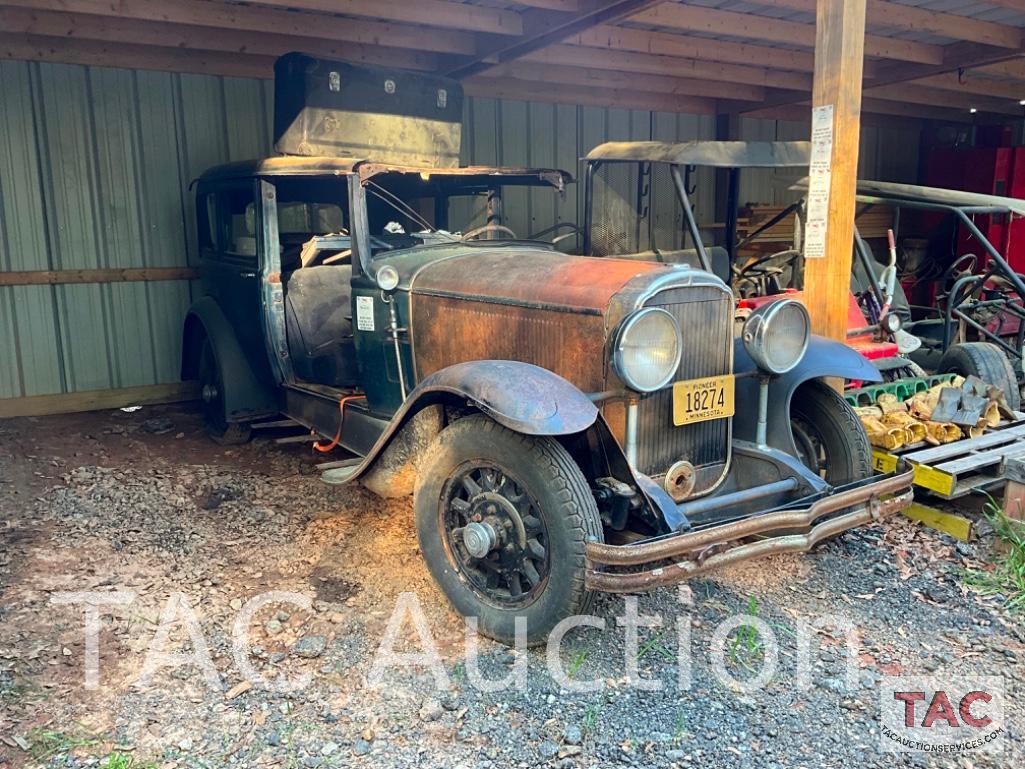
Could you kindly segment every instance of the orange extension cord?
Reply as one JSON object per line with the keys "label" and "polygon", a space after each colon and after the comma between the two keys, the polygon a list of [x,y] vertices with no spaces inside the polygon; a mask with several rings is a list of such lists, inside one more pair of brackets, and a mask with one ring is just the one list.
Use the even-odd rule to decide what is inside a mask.
{"label": "orange extension cord", "polygon": [[339,402],[340,416],[338,429],[333,439],[328,445],[324,445],[319,442],[314,442],[313,447],[317,452],[326,453],[331,451],[338,446],[341,437],[346,403],[352,400],[364,400],[366,396],[362,394],[356,394],[342,397]]}

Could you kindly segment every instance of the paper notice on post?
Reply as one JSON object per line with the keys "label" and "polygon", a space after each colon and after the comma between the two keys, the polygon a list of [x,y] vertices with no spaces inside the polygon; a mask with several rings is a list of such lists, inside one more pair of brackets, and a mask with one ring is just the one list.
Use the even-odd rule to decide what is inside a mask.
{"label": "paper notice on post", "polygon": [[810,165],[804,252],[805,258],[820,258],[825,256],[828,223],[833,141],[833,119],[834,109],[832,104],[814,107],[812,114],[811,139],[812,143]]}

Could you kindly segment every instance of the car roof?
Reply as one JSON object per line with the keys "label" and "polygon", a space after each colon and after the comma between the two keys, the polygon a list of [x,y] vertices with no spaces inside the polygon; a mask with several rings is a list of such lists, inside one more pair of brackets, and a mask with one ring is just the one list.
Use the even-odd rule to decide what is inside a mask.
{"label": "car roof", "polygon": [[721,141],[698,140],[683,142],[633,141],[608,142],[597,146],[583,158],[590,161],[658,162],[685,165],[737,168],[748,167],[808,167],[810,163],[811,142],[802,141],[771,142],[765,141]]}
{"label": "car roof", "polygon": [[437,177],[465,178],[472,177],[501,177],[502,184],[515,185],[545,183],[562,190],[567,183],[574,181],[571,173],[558,169],[514,167],[473,166],[444,168],[413,166],[402,166],[376,162],[359,158],[286,156],[278,156],[219,165],[211,168],[201,175],[200,180],[205,181],[274,176],[340,176],[358,173],[365,180],[385,173],[415,174],[424,178]]}
{"label": "car roof", "polygon": [[[961,208],[979,207],[1004,209],[1015,215],[1025,216],[1025,200],[958,190],[917,185],[869,180],[857,180],[857,193],[860,198],[880,198],[898,205],[902,203],[911,204],[921,203],[931,205],[940,205]],[[808,179],[804,178],[793,185],[792,189],[806,191],[808,187]]]}

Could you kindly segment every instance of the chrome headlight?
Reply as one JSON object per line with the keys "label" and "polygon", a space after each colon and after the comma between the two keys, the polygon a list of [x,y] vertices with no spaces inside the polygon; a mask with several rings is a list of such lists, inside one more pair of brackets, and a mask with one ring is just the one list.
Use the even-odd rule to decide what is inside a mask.
{"label": "chrome headlight", "polygon": [[794,368],[804,355],[808,345],[810,334],[810,320],[806,307],[794,300],[781,300],[763,306],[751,314],[743,327],[742,338],[747,352],[760,368],[773,374],[783,374]]}
{"label": "chrome headlight", "polygon": [[677,322],[669,312],[660,308],[646,308],[633,313],[624,320],[616,336],[613,358],[613,366],[618,377],[630,388],[642,392],[650,392],[660,389],[671,381],[679,365],[682,352],[681,334]]}

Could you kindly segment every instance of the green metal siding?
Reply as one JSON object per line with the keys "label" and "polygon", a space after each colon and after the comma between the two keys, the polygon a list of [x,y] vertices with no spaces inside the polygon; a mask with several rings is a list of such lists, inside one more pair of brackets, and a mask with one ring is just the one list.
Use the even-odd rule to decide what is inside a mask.
{"label": "green metal siding", "polygon": [[[190,182],[209,166],[270,153],[272,84],[268,81],[3,60],[0,64],[0,270],[44,270],[195,265],[195,225]],[[0,398],[174,382],[178,378],[181,320],[197,288],[184,281],[93,285],[0,287]],[[558,166],[581,176],[580,157],[598,143],[614,139],[678,139],[713,138],[712,117],[475,98],[465,100],[463,163]],[[505,200],[508,223],[517,233],[530,234],[560,222],[582,222],[582,183],[561,200],[547,192],[512,191]],[[878,162],[894,165],[876,176],[901,179],[912,157],[905,131],[897,158],[879,128],[872,140]],[[714,174],[704,169],[697,174],[699,221],[712,221]],[[746,121],[759,135],[801,131],[801,127],[769,121]]]}

